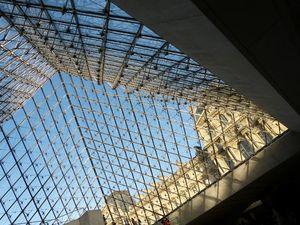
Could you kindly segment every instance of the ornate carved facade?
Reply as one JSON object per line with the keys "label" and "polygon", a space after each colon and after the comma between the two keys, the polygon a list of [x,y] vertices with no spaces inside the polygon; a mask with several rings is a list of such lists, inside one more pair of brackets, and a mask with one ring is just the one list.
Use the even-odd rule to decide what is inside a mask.
{"label": "ornate carved facade", "polygon": [[[132,224],[136,223],[147,224],[160,218],[170,212],[217,180],[221,176],[230,171],[253,155],[263,147],[269,143],[280,134],[287,130],[286,126],[271,118],[262,118],[234,111],[229,111],[222,108],[209,107],[203,108],[195,107],[190,109],[195,121],[195,128],[199,133],[200,146],[194,146],[195,150],[193,160],[185,162],[177,162],[177,168],[175,173],[167,177],[162,177],[154,184],[148,185],[153,188],[147,189],[142,197],[143,200],[135,203],[131,200],[126,201],[128,195],[127,191],[125,196],[119,195],[113,198],[116,202],[123,201],[128,203],[125,211],[122,207],[117,207],[113,213],[114,221],[118,224]],[[105,206],[102,211],[106,218],[108,224],[112,223],[111,217],[109,216],[108,207]],[[138,215],[147,219],[140,221]],[[164,205],[163,209],[160,205]]]}

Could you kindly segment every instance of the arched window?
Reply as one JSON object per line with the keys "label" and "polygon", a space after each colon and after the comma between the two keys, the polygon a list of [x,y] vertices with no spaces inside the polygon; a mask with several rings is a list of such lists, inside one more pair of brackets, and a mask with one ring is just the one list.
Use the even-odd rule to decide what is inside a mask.
{"label": "arched window", "polygon": [[238,142],[238,147],[241,153],[246,159],[250,157],[255,153],[253,147],[251,145],[248,140],[244,139]]}
{"label": "arched window", "polygon": [[222,114],[220,114],[220,123],[221,123],[223,128],[226,127],[227,123],[228,125],[228,120],[226,116]]}
{"label": "arched window", "polygon": [[260,137],[264,142],[264,144],[267,144],[271,142],[273,138],[269,132],[265,131],[262,131],[262,130],[258,132],[258,134]]}
{"label": "arched window", "polygon": [[215,178],[220,176],[220,173],[218,167],[215,163],[215,161],[211,159],[210,154],[208,154],[207,149],[203,149],[205,150],[197,150],[197,157],[199,161],[200,166],[201,164],[200,171],[202,166],[204,168],[203,175],[206,175],[213,180]]}
{"label": "arched window", "polygon": [[199,119],[203,111],[203,109],[199,107],[197,107],[194,113],[195,122],[197,123],[198,119]]}
{"label": "arched window", "polygon": [[228,154],[228,150],[226,150],[221,146],[222,147],[218,146],[218,151],[219,153],[222,157],[230,170],[232,170],[233,169],[235,165],[234,162],[231,157],[229,153]]}

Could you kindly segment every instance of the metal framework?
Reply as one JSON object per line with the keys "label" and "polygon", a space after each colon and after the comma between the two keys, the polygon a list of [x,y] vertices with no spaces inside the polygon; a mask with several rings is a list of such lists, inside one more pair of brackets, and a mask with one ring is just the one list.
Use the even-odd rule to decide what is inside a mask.
{"label": "metal framework", "polygon": [[175,47],[161,38],[117,7],[108,1],[102,0],[98,1],[92,0],[65,0],[61,1],[49,0],[0,0],[0,13],[10,25],[25,37],[48,61],[51,65],[59,71],[64,71],[74,75],[80,75],[88,79],[96,81],[100,84],[104,81],[111,83],[114,89],[119,85],[124,85],[131,91],[137,91],[141,89],[154,93],[161,93],[177,97],[181,97],[204,104],[220,106],[220,104],[235,110],[244,110],[256,112],[262,112],[257,107],[200,65],[180,51]]}
{"label": "metal framework", "polygon": [[[0,216],[1,224],[60,224],[78,217],[88,209],[101,209],[107,205],[107,198],[117,191],[127,191],[133,199],[131,203],[116,197],[115,201],[123,201],[131,207],[129,218],[134,215],[141,220],[143,224],[151,224],[205,188],[209,183],[203,184],[203,173],[192,163],[189,168],[198,176],[188,178],[184,176],[187,163],[192,162],[196,154],[194,147],[203,145],[206,140],[200,139],[196,130],[194,117],[185,99],[172,100],[172,97],[163,95],[155,96],[143,91],[128,95],[123,87],[113,90],[106,84],[100,86],[90,81],[62,73],[54,76],[10,119],[1,125],[0,140],[1,167]],[[124,212],[106,210],[106,217],[116,219],[124,216]],[[164,195],[168,183],[175,183],[177,188]],[[211,124],[215,119],[208,115],[206,124]],[[278,123],[277,135],[284,132]],[[221,156],[210,153],[213,160]],[[211,133],[211,127],[207,125],[207,131]],[[191,190],[190,183],[197,184]],[[246,159],[239,158],[237,164]],[[183,176],[182,183],[176,183]],[[183,196],[182,191],[189,195]],[[153,201],[157,197],[160,201]]]}
{"label": "metal framework", "polygon": [[55,70],[35,48],[22,36],[7,22],[2,18],[0,18],[0,122],[5,120],[15,111],[20,108],[25,100],[30,98],[40,86],[42,86],[55,72]]}
{"label": "metal framework", "polygon": [[[258,151],[287,129],[267,114],[200,65],[113,4],[103,0],[0,0],[0,224],[61,224],[77,218],[87,210],[102,209],[108,223],[125,224],[133,218],[140,224],[152,224],[168,214],[213,183],[217,179],[255,154],[250,148]],[[224,111],[231,116],[231,125],[225,125]],[[234,163],[229,161],[227,152],[235,151]],[[232,140],[238,140],[238,145],[233,147],[227,143]],[[217,149],[221,141],[227,150]],[[245,145],[245,129],[250,145]],[[203,128],[206,135],[200,136]],[[268,124],[259,121],[259,117]],[[235,118],[239,112],[242,116]]]}

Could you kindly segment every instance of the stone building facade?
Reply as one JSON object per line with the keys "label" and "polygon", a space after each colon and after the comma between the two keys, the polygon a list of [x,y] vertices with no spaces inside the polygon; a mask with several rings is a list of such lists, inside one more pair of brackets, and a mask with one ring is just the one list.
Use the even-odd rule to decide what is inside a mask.
{"label": "stone building facade", "polygon": [[[192,197],[214,182],[221,176],[230,171],[247,159],[252,156],[258,151],[287,129],[284,125],[269,117],[263,118],[245,114],[240,112],[234,112],[219,108],[211,107],[207,107],[203,109],[198,107],[191,107],[190,110],[195,122],[195,128],[199,135],[201,142],[201,146],[194,146],[194,155],[193,159],[186,163],[177,162],[177,169],[175,173],[167,177],[160,177],[160,181],[147,190],[143,190],[143,194],[139,196],[140,201],[133,202],[128,196],[128,192],[121,194],[113,194],[107,199],[113,199],[117,202],[122,201],[126,201],[126,207],[115,205],[117,207],[110,207],[116,224],[130,224],[134,225],[143,224],[151,224],[178,207]],[[108,211],[108,207],[104,206],[102,210],[107,219],[107,224],[111,224],[112,221]],[[114,203],[109,203],[109,205],[114,205]]]}

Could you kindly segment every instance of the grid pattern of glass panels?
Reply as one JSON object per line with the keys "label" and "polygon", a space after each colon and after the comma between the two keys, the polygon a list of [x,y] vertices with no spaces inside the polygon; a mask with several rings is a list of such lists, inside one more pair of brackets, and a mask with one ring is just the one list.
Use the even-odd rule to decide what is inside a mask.
{"label": "grid pattern of glass panels", "polygon": [[104,0],[0,0],[0,193],[0,224],[63,224],[79,217],[87,210],[100,209],[108,225],[115,223],[129,225],[152,224],[177,208],[270,143],[287,128],[258,108],[214,75],[116,6]]}
{"label": "grid pattern of glass panels", "polygon": [[200,103],[218,106],[222,105],[236,110],[259,111],[257,107],[199,64],[180,51],[170,43],[164,40],[109,1],[101,0],[97,1],[93,0],[0,0],[0,11],[3,17],[33,44],[47,59],[56,69],[87,78],[96,81],[100,84],[107,80],[115,88],[121,85],[127,86],[128,91],[146,90],[151,92],[186,98]]}
{"label": "grid pattern of glass panels", "polygon": [[[0,127],[0,181],[1,185],[0,198],[0,224],[61,224],[77,218],[88,210],[101,208],[109,225],[113,220],[118,224],[124,224],[126,220],[134,218],[142,224],[152,224],[198,193],[225,173],[233,169],[224,166],[213,176],[206,171],[213,166],[212,161],[219,160],[223,155],[208,151],[199,153],[199,149],[210,143],[217,143],[217,140],[208,140],[199,136],[197,124],[200,117],[207,116],[204,125],[199,126],[211,134],[214,125],[216,135],[225,136],[219,128],[224,125],[224,119],[217,119],[211,115],[209,110],[195,113],[191,110],[196,106],[183,99],[177,99],[164,95],[152,95],[143,91],[130,94],[123,87],[113,90],[108,84],[100,85],[82,78],[62,73],[54,76],[18,111]],[[275,120],[276,132],[268,142],[255,143],[261,148],[286,129]],[[249,154],[236,159],[235,166],[253,155]],[[250,123],[248,129],[255,131]],[[197,113],[202,115],[196,119]]]}
{"label": "grid pattern of glass panels", "polygon": [[11,26],[4,18],[0,18],[0,123],[6,119],[15,111],[21,107],[24,101],[32,96],[39,87],[43,84],[55,73],[54,69],[45,59],[27,40],[27,39],[20,35],[16,29]]}

